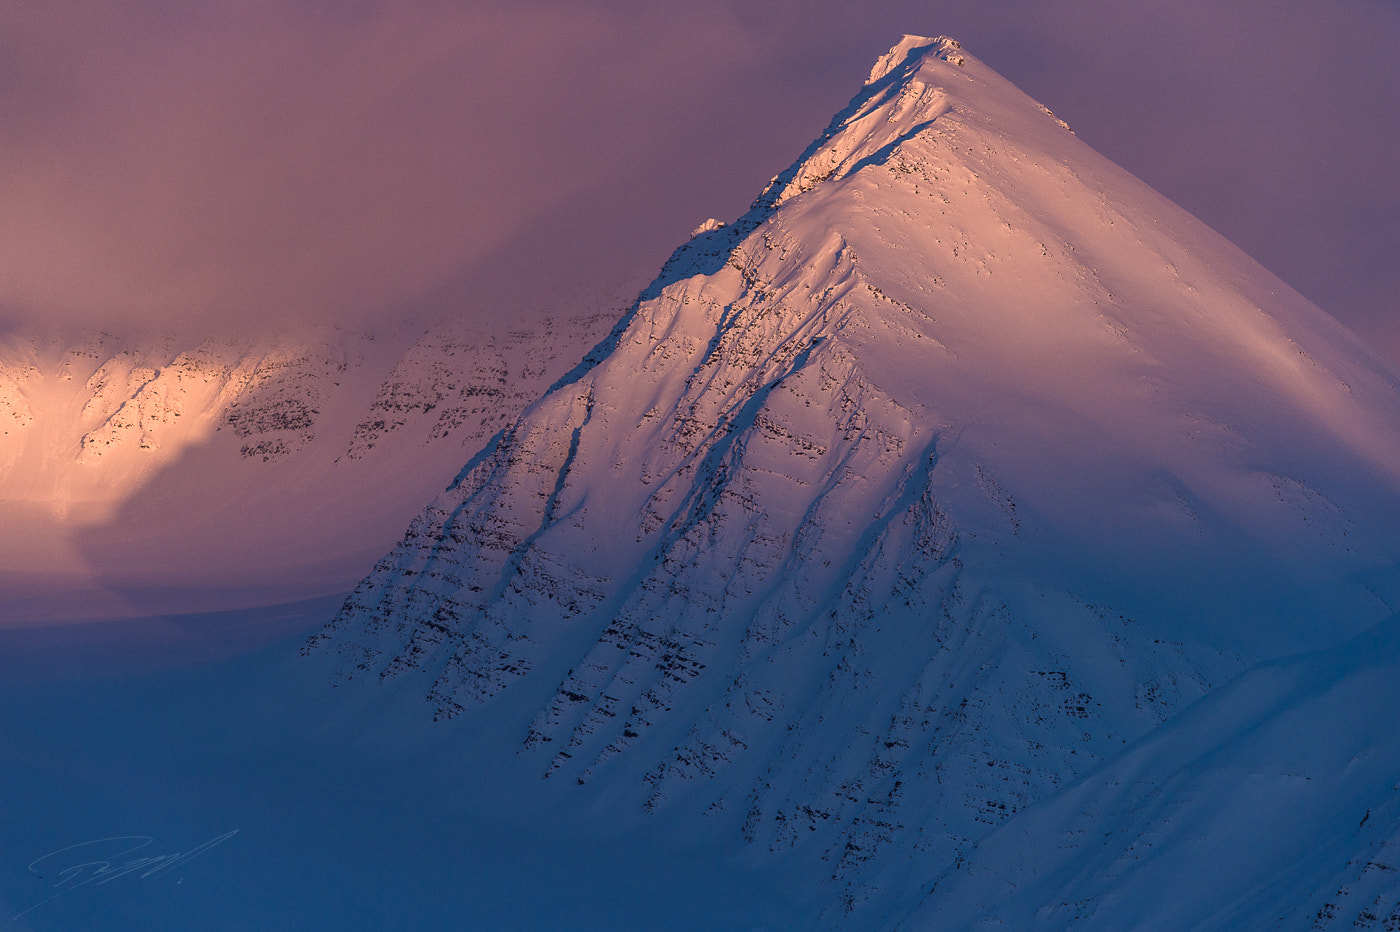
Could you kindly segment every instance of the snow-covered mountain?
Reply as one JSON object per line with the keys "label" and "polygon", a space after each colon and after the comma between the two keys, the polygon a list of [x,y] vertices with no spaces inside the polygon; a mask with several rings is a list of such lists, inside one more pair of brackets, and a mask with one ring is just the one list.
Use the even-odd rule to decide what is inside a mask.
{"label": "snow-covered mountain", "polygon": [[[1199,905],[1180,904],[1160,926],[1183,929],[1232,907],[1234,927],[1272,923],[1274,870],[1288,868],[1292,925],[1325,900],[1343,925],[1362,903],[1337,900],[1335,881],[1360,845],[1277,847],[1254,861],[1235,832],[1257,817],[1300,843],[1335,822],[1272,809],[1315,796],[1252,796],[1244,771],[1272,786],[1308,776],[1250,728],[1319,729],[1374,677],[1374,653],[1340,645],[1393,615],[1400,593],[1400,397],[1393,372],[1351,334],[1203,225],[1089,149],[1063,124],[949,39],[904,38],[818,140],[733,224],[703,224],[596,350],[470,461],[306,648],[365,704],[438,720],[443,741],[461,736],[535,780],[511,788],[519,800],[555,800],[623,833],[715,840],[738,865],[774,879],[825,928],[962,928],[1004,914],[1012,927],[1122,927],[1155,915],[1151,902],[1127,912],[1120,899],[1212,877]],[[1377,788],[1400,779],[1400,756],[1386,751],[1349,801],[1376,800],[1366,836],[1383,845],[1400,827]],[[1372,664],[1309,704],[1279,708],[1289,683],[1334,669],[1337,655]],[[1137,888],[1130,862],[1187,814],[1200,818]],[[1340,738],[1318,768],[1335,776],[1361,729]],[[1202,776],[1201,761],[1222,740],[1225,773]],[[1220,858],[1250,864],[1221,875]]]}
{"label": "snow-covered mountain", "polygon": [[122,334],[11,334],[0,347],[0,617],[8,621],[237,605],[345,591],[420,506],[452,479],[462,458],[510,421],[605,332],[616,313],[594,308],[512,329],[446,324],[426,330],[404,324],[377,334],[327,326],[299,328],[257,338],[200,338]]}
{"label": "snow-covered mountain", "polygon": [[1336,647],[1259,665],[1215,691],[1095,772],[998,829],[941,878],[902,929],[955,929],[998,924],[1003,928],[1202,929],[1388,929],[1400,927],[1400,735],[1394,726],[1400,658],[1400,617],[1395,617]]}

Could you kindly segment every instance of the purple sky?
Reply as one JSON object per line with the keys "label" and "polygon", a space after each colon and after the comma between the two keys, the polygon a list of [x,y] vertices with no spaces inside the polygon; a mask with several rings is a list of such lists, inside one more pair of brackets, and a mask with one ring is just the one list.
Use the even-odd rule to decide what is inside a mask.
{"label": "purple sky", "polygon": [[1400,359],[1400,0],[1174,0],[1145,7],[1107,0],[888,1],[875,7],[823,0],[766,3],[549,0],[525,3],[371,2],[367,0],[113,0],[57,4],[5,3],[0,15],[0,322],[31,317],[118,327],[147,323],[234,327],[303,316],[363,320],[448,301],[481,318],[529,312],[564,292],[647,277],[704,218],[733,219],[855,93],[873,61],[904,32],[950,35],[1070,123],[1082,138],[1226,235],[1305,294]]}

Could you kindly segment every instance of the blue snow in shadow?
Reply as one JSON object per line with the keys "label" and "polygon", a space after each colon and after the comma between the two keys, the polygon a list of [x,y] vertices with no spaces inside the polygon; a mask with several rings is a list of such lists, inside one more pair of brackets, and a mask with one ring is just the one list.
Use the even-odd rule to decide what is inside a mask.
{"label": "blue snow in shadow", "polygon": [[[724,930],[801,929],[803,911],[707,851],[684,851],[684,841],[601,835],[558,811],[511,807],[509,816],[473,794],[487,776],[475,777],[459,742],[364,734],[345,719],[342,697],[296,659],[300,644],[334,608],[330,597],[267,622],[267,611],[244,613],[243,624],[280,624],[283,637],[274,644],[215,659],[164,654],[161,667],[95,664],[91,647],[109,636],[66,628],[0,630],[0,666],[30,665],[31,676],[0,683],[0,921],[17,930],[308,929]],[[237,626],[239,612],[180,617],[185,628]],[[140,638],[170,622],[124,623],[127,652],[139,653]]]}

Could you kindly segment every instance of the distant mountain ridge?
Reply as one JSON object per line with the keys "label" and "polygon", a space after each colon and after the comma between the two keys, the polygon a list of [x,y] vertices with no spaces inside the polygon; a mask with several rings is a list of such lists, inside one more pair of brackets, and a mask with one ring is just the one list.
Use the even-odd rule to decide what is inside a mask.
{"label": "distant mountain ridge", "polygon": [[[447,323],[428,329],[401,326],[376,333],[324,325],[253,337],[187,338],[106,333],[9,335],[0,349],[0,511],[8,516],[0,554],[0,591],[32,595],[29,609],[12,602],[1,612],[9,622],[32,611],[128,612],[98,590],[170,595],[174,605],[220,604],[228,587],[240,587],[256,598],[303,597],[348,584],[367,547],[412,513],[412,503],[445,487],[463,456],[502,427],[599,337],[616,312],[588,309],[544,319],[534,326],[484,328]],[[25,579],[50,573],[57,588],[92,589],[98,601],[84,608],[80,597],[65,609]],[[361,514],[333,517],[346,497],[362,501]],[[320,536],[329,530],[339,539],[328,544]],[[201,582],[215,591],[201,597]]]}

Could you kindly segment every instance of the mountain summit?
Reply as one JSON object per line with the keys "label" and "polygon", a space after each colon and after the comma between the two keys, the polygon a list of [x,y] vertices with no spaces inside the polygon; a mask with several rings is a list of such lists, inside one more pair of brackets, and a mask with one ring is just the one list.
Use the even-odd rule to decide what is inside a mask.
{"label": "mountain summit", "polygon": [[1348,332],[1209,229],[1088,148],[1060,121],[950,40],[906,37],[876,64],[866,84],[817,141],[732,225],[703,225],[592,354],[480,451],[306,648],[362,689],[425,696],[444,733],[468,735],[498,763],[482,772],[521,802],[562,799],[623,831],[708,839],[814,908],[812,924],[846,929],[891,923],[914,907],[937,914],[938,878],[961,869],[987,835],[1121,754],[1246,668],[1297,651],[1328,649],[1390,616],[1400,591],[1400,398],[1393,373]]}

